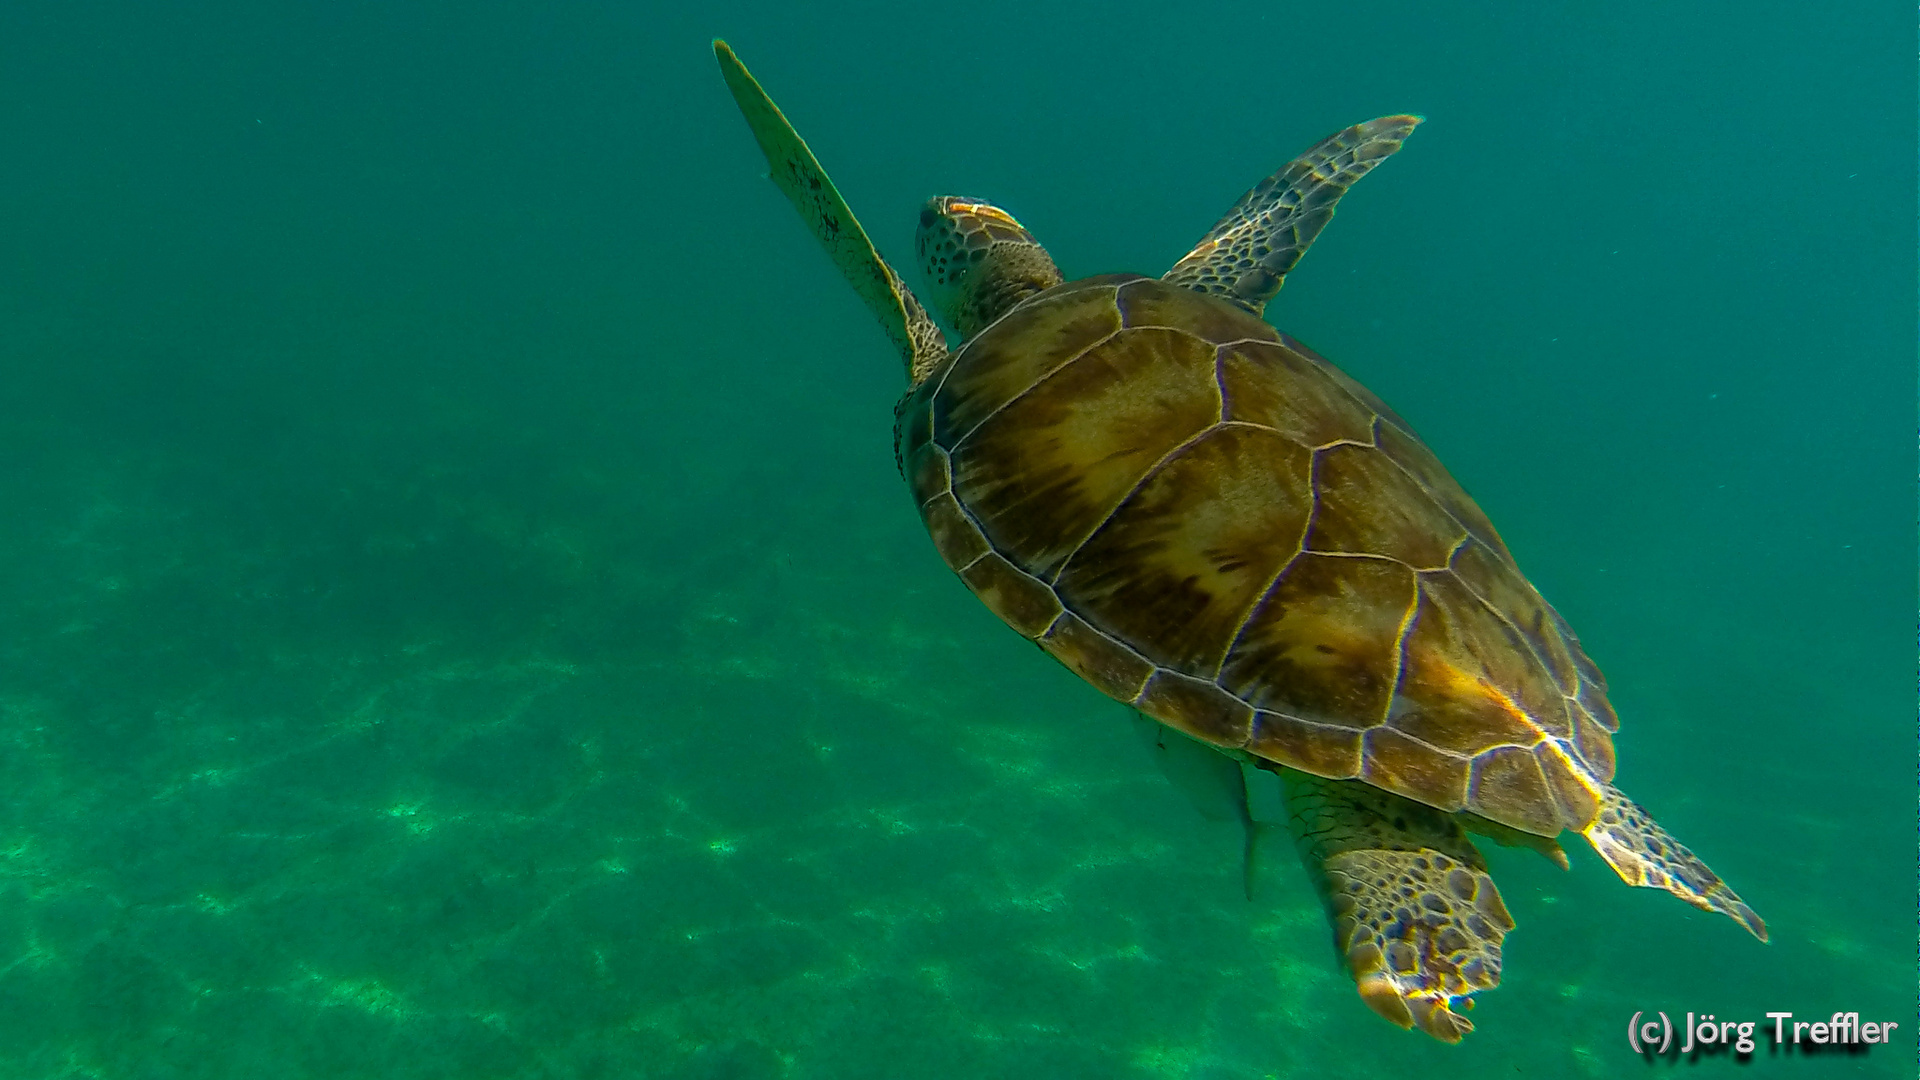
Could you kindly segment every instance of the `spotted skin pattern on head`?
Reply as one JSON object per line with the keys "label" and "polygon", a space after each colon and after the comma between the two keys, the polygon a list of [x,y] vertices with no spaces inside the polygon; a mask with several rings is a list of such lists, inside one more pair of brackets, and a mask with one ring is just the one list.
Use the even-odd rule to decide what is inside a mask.
{"label": "spotted skin pattern on head", "polygon": [[1023,300],[1062,283],[1063,277],[1054,262],[1034,237],[1007,212],[984,201],[957,196],[941,196],[929,200],[920,215],[916,246],[934,310],[963,338],[969,338]]}

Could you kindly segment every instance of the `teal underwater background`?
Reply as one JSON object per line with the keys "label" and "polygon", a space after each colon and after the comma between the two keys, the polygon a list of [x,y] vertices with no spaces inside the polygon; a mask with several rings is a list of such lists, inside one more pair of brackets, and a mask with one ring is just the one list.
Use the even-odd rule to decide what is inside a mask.
{"label": "teal underwater background", "polygon": [[[889,5],[408,3],[63,4],[18,0],[0,12],[0,1077],[755,1077],[1912,1076],[1915,1048],[1915,87],[1913,10],[1886,4]],[[987,196],[1021,215],[1072,275],[1166,268],[1253,182],[1331,130],[1388,111],[1429,117],[1403,153],[1359,186],[1267,315],[1380,393],[1434,445],[1608,674],[1622,719],[1620,782],[1769,919],[1771,945],[1657,892],[1626,888],[1583,846],[1566,874],[1525,851],[1488,852],[1519,927],[1460,1047],[1392,1029],[1357,1000],[1300,869],[1269,866],[1272,899],[1243,899],[1233,830],[1201,819],[1153,768],[1125,713],[1000,625],[939,562],[895,473],[889,441],[899,362],[776,191],[713,66],[711,37],[726,36],[807,136],[885,252],[906,263],[919,202],[942,191]],[[1899,1021],[1893,1043],[1861,1054],[1770,1051],[1643,1064],[1625,1043],[1634,1011]]]}

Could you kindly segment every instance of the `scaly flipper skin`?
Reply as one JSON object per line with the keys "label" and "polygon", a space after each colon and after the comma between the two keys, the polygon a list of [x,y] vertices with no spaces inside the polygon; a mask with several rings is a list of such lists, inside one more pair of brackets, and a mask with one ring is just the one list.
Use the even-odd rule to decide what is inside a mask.
{"label": "scaly flipper skin", "polygon": [[1171,284],[1229,299],[1258,315],[1333,215],[1335,205],[1353,183],[1398,149],[1422,118],[1405,114],[1379,118],[1348,128],[1320,142],[1245,194],[1188,255],[1181,259],[1162,279]]}
{"label": "scaly flipper skin", "polygon": [[1583,832],[1594,848],[1628,885],[1660,888],[1701,909],[1726,914],[1764,942],[1769,937],[1764,921],[1700,859],[1657,824],[1645,810],[1609,785],[1604,790],[1598,814]]}
{"label": "scaly flipper skin", "polygon": [[1289,819],[1304,862],[1318,885],[1334,927],[1336,947],[1353,976],[1362,999],[1384,1018],[1404,1028],[1417,1027],[1438,1040],[1456,1044],[1474,1025],[1452,1008],[1453,1000],[1499,985],[1503,936],[1514,924],[1480,855],[1453,816],[1356,781],[1334,781],[1287,769],[1283,775]]}
{"label": "scaly flipper skin", "polygon": [[779,186],[856,292],[875,315],[906,362],[911,383],[916,385],[946,358],[948,352],[944,336],[911,291],[879,253],[806,144],[725,42],[716,39],[713,45],[722,75],[770,165],[770,178]]}

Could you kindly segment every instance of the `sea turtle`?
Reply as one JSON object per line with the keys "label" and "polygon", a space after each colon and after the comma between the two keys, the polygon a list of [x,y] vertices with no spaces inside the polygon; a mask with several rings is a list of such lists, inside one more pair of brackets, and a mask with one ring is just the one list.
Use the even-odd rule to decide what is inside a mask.
{"label": "sea turtle", "polygon": [[896,456],[940,556],[995,614],[1095,687],[1172,730],[1160,746],[1201,745],[1280,777],[1295,841],[1327,908],[1338,950],[1366,1003],[1390,1021],[1453,1043],[1473,1026],[1458,1010],[1499,981],[1502,938],[1514,924],[1467,831],[1532,847],[1567,865],[1554,836],[1577,830],[1627,884],[1659,887],[1702,909],[1724,913],[1765,941],[1765,924],[1725,883],[1613,786],[1615,717],[1603,679],[1565,622],[1529,583],[1487,518],[1398,415],[1334,365],[1262,321],[1262,311],[1353,183],[1398,149],[1420,118],[1388,115],[1335,133],[1254,187],[1165,275],[1110,274],[1067,283],[1039,242],[1007,212],[975,198],[935,197],[921,213],[917,248],[936,309],[964,342],[956,349],[875,248],[798,134],[723,42],[714,42],[723,75],[783,190],[905,358],[910,386],[895,412]]}

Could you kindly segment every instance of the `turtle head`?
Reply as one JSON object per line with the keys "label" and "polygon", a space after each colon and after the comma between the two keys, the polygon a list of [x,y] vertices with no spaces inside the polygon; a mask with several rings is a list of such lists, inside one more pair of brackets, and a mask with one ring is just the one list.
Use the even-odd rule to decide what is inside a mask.
{"label": "turtle head", "polygon": [[1035,238],[1008,213],[983,201],[951,195],[931,198],[920,215],[916,247],[930,290],[931,305],[962,338],[968,338],[1028,297],[1061,283],[1064,277]]}

